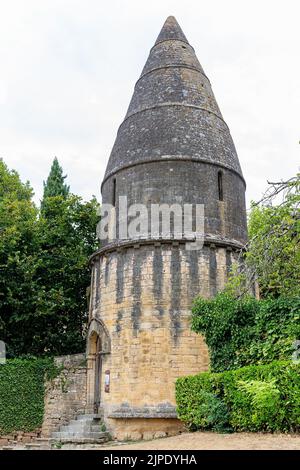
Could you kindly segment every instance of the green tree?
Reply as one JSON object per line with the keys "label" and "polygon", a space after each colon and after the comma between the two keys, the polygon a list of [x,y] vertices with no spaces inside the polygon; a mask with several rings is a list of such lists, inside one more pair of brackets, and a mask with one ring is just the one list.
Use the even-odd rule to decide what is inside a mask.
{"label": "green tree", "polygon": [[[17,173],[9,170],[4,163],[0,161],[0,329],[0,338],[6,342],[9,357],[24,355],[50,355],[69,354],[83,351],[85,346],[84,329],[86,324],[88,308],[87,303],[87,289],[90,283],[90,274],[88,266],[88,258],[98,246],[96,235],[96,225],[98,221],[98,204],[95,198],[85,203],[79,196],[67,193],[43,197],[43,208],[39,212],[32,200],[33,192],[28,183],[22,183]],[[47,183],[51,181],[50,174]]]}
{"label": "green tree", "polygon": [[246,294],[257,292],[256,286],[259,287],[260,296],[264,298],[269,296],[276,297],[281,296],[296,297],[300,295],[300,173],[285,182],[271,183],[262,200],[256,203],[252,202],[248,221],[249,241],[240,253],[239,260],[232,268],[225,290],[236,298],[241,298]]}
{"label": "green tree", "polygon": [[38,211],[32,200],[33,192],[28,182],[22,183],[16,171],[8,169],[4,162],[0,158],[0,338],[8,343],[8,352],[10,352],[9,346],[13,340],[18,342],[21,349],[23,343],[22,332],[19,327],[21,322],[30,312],[34,303],[36,288],[34,279],[35,259],[37,248],[37,219]]}
{"label": "green tree", "polygon": [[45,203],[46,197],[51,197],[58,196],[67,197],[69,193],[69,186],[65,184],[65,180],[67,176],[63,176],[63,170],[59,163],[57,158],[55,157],[53,161],[49,175],[45,183],[43,183],[44,187],[43,199],[41,205],[43,207]]}
{"label": "green tree", "polygon": [[[273,190],[258,204],[252,204],[249,220],[249,244],[246,256],[246,263],[248,271],[256,275],[262,296],[271,295],[275,296],[284,295],[300,296],[300,215],[299,211],[300,201],[300,174],[286,182],[272,183]],[[283,198],[278,200],[279,193],[283,193]]]}
{"label": "green tree", "polygon": [[42,211],[38,224],[38,241],[39,249],[36,259],[36,280],[39,286],[39,292],[32,315],[26,320],[34,333],[34,340],[30,346],[30,351],[34,354],[50,353],[54,355],[81,352],[85,349],[84,327],[86,326],[88,310],[87,299],[87,289],[90,283],[90,273],[88,265],[88,258],[98,247],[96,236],[97,212],[98,204],[95,198],[88,202],[83,202],[80,197],[71,194],[66,198],[59,196],[48,197],[46,216]]}

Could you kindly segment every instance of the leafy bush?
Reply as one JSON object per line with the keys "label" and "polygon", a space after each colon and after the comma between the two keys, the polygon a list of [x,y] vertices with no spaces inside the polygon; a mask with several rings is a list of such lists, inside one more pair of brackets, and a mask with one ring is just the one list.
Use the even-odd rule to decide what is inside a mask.
{"label": "leafy bush", "polygon": [[[222,373],[204,373],[194,376],[179,378],[176,383],[176,396],[178,416],[190,429],[206,429],[221,430],[229,426],[236,431],[279,431],[288,432],[300,430],[300,364],[275,361],[267,365],[250,366]],[[214,408],[219,410],[214,415],[214,421],[208,418]],[[211,394],[218,400],[218,407],[212,402]]]}
{"label": "leafy bush", "polygon": [[0,365],[0,434],[6,434],[15,431],[32,431],[38,428],[42,425],[44,410],[44,377],[52,378],[57,374],[57,369],[52,359],[47,358],[45,359],[13,359],[9,360],[4,364]]}
{"label": "leafy bush", "polygon": [[225,403],[219,398],[215,394],[207,392],[203,392],[199,395],[202,402],[199,408],[202,415],[203,421],[206,427],[213,430],[213,431],[222,432],[229,430],[229,415],[228,410]]}
{"label": "leafy bush", "polygon": [[176,383],[176,390],[177,410],[180,419],[186,423],[190,430],[203,429],[210,429],[218,431],[223,431],[227,430],[229,417],[227,408],[224,402],[219,398],[220,394],[219,374],[203,373],[198,375],[179,378]]}
{"label": "leafy bush", "polygon": [[197,298],[194,303],[192,314],[192,331],[204,334],[209,350],[212,370],[216,372],[237,368],[252,364],[267,363],[277,360],[285,360],[290,358],[292,354],[294,341],[300,338],[300,298],[285,298],[258,300],[252,297],[246,297],[237,300],[227,293],[222,291],[213,299],[208,299]]}
{"label": "leafy bush", "polygon": [[254,424],[262,425],[267,424],[275,418],[275,416],[279,410],[280,400],[280,393],[275,384],[276,380],[272,379],[271,381],[262,381],[258,380],[244,381],[238,381],[238,387],[248,395],[251,401],[251,406],[253,410],[252,420]]}

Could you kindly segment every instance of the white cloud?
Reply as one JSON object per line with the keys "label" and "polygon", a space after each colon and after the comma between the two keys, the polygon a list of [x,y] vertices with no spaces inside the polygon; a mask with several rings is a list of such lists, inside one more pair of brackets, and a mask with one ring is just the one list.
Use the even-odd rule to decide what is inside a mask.
{"label": "white cloud", "polygon": [[285,178],[295,173],[299,164],[300,65],[298,60],[300,32],[298,21],[300,10],[297,0],[275,1],[263,1],[213,0],[209,2],[173,0],[144,2],[133,0],[111,0],[107,2],[96,0],[0,0],[0,154],[10,167],[17,169],[23,179],[30,179],[39,200],[42,189],[42,180],[46,179],[52,159],[56,154],[68,175],[72,190],[87,198],[94,194],[100,197],[100,184],[117,130],[125,114],[136,81],[152,46],[166,17],[171,14],[176,16],[210,79],[223,115],[232,132],[248,187],[247,200],[259,198],[266,185],[266,180]]}

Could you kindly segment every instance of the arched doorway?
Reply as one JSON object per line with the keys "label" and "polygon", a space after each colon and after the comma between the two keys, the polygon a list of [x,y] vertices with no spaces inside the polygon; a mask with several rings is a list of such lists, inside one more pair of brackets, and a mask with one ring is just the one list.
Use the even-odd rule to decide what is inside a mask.
{"label": "arched doorway", "polygon": [[92,369],[94,378],[93,383],[94,381],[93,402],[93,413],[97,414],[99,410],[101,399],[100,394],[101,396],[101,371],[102,367],[101,346],[101,340],[98,334],[94,330],[90,337],[90,348],[89,359],[92,363]]}
{"label": "arched doorway", "polygon": [[96,345],[96,350],[95,371],[95,381],[94,402],[94,408],[93,412],[97,414],[99,410],[101,399],[101,384],[102,366],[101,345],[101,340],[99,336],[97,336]]}
{"label": "arched doorway", "polygon": [[87,413],[99,413],[99,409],[101,404],[101,388],[102,366],[102,359],[104,354],[110,353],[110,340],[107,329],[102,321],[97,319],[93,319],[90,323],[88,331],[87,350]]}

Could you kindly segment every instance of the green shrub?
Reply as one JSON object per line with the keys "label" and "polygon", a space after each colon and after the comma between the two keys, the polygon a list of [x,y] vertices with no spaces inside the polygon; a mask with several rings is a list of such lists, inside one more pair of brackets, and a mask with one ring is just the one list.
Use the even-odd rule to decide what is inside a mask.
{"label": "green shrub", "polygon": [[[227,427],[227,423],[236,431],[277,431],[290,432],[300,430],[300,364],[275,361],[266,365],[250,366],[222,373],[205,373],[194,376],[179,378],[176,383],[176,396],[178,416],[190,429],[208,429],[219,430]],[[219,400],[218,417],[213,422],[208,419],[211,413],[205,413],[209,404],[208,395],[212,395]],[[216,403],[210,406],[210,412],[214,407]]]}
{"label": "green shrub", "polygon": [[212,372],[220,372],[254,364],[263,364],[278,360],[285,360],[290,359],[293,352],[293,342],[300,338],[300,298],[289,299],[285,298],[258,300],[252,297],[245,297],[241,299],[235,299],[227,293],[221,292],[213,299],[196,298],[192,312],[192,330],[198,333],[204,334],[209,349]]}
{"label": "green shrub", "polygon": [[229,415],[227,407],[225,403],[219,397],[212,393],[206,392],[202,392],[200,395],[202,403],[199,408],[201,412],[203,421],[205,425],[203,426],[214,431],[220,432],[224,432],[229,430]]}
{"label": "green shrub", "polygon": [[247,394],[250,399],[253,412],[251,419],[254,425],[263,426],[268,426],[268,422],[273,422],[277,414],[280,410],[280,390],[275,386],[276,379],[269,381],[254,380],[248,381],[238,381],[238,387]]}
{"label": "green shrub", "polygon": [[221,432],[228,430],[228,426],[229,416],[227,408],[224,402],[220,398],[221,390],[220,374],[206,373],[193,376],[183,377],[177,380],[176,385],[176,392],[177,410],[179,418],[184,422],[190,430],[203,429],[210,429]]}
{"label": "green shrub", "polygon": [[42,425],[44,410],[44,382],[45,374],[48,378],[52,378],[57,374],[57,369],[54,364],[53,359],[48,358],[44,359],[12,359],[0,365],[0,434],[6,434],[15,431],[32,431]]}

